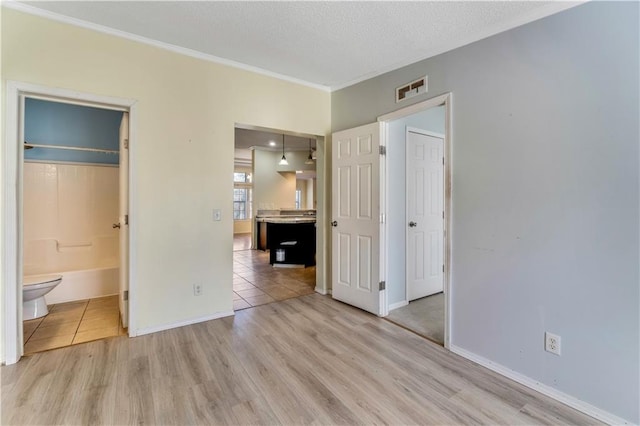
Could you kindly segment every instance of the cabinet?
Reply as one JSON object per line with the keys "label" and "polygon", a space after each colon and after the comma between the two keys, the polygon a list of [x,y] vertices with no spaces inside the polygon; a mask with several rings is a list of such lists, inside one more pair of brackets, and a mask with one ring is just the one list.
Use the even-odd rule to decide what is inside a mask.
{"label": "cabinet", "polygon": [[267,226],[267,239],[270,251],[270,264],[275,265],[296,265],[315,266],[316,227],[314,222],[306,223],[265,223]]}

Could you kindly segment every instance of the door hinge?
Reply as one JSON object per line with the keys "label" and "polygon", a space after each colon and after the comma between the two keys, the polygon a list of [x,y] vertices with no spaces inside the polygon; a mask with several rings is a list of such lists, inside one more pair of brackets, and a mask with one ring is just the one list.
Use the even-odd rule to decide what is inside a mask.
{"label": "door hinge", "polygon": [[444,221],[444,211],[442,211],[442,217]]}
{"label": "door hinge", "polygon": [[380,281],[379,284],[379,290],[385,290],[386,288],[386,281]]}
{"label": "door hinge", "polygon": [[123,292],[123,301],[128,301],[129,297],[129,292],[130,291],[126,290],[124,291]]}
{"label": "door hinge", "polygon": [[443,263],[442,268],[442,272],[444,273],[445,272],[445,268]]}
{"label": "door hinge", "polygon": [[124,147],[125,149],[129,149],[129,141],[130,140],[126,139],[124,141]]}
{"label": "door hinge", "polygon": [[124,216],[124,221],[125,225],[128,225],[129,223],[129,221],[128,214]]}
{"label": "door hinge", "polygon": [[380,223],[383,224],[384,224],[386,219],[386,215],[385,214],[381,214],[380,217]]}
{"label": "door hinge", "polygon": [[379,151],[380,155],[386,155],[386,146],[382,145],[379,146]]}

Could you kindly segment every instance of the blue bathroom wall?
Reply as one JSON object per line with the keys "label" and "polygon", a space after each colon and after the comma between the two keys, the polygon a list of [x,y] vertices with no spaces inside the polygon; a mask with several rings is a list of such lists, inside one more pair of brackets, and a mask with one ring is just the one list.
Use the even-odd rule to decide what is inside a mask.
{"label": "blue bathroom wall", "polygon": [[[40,145],[52,145],[92,148],[119,151],[119,129],[123,112],[27,98],[25,102],[25,142]],[[119,154],[44,148],[32,148],[24,151],[24,160],[80,162],[84,163],[119,164]]]}

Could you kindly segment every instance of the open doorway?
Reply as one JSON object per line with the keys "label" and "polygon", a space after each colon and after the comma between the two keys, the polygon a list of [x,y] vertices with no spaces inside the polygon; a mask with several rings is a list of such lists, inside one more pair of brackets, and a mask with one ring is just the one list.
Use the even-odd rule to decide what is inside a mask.
{"label": "open doorway", "polygon": [[322,246],[322,225],[318,226],[319,187],[318,183],[318,140],[317,136],[246,126],[237,126],[235,130],[234,185],[234,278],[233,283],[235,311],[272,302],[314,293],[319,283],[321,288],[325,285],[318,280],[318,269],[322,267],[322,257],[317,248]]}
{"label": "open doorway", "polygon": [[447,201],[449,197],[449,164],[447,128],[447,104],[443,100],[423,103],[423,108],[417,105],[380,118],[386,123],[387,138],[388,232],[387,236],[388,260],[387,274],[388,292],[387,296],[389,312],[387,319],[441,345],[445,345],[447,325],[447,305],[448,249],[446,228],[450,211]]}
{"label": "open doorway", "polygon": [[126,149],[122,149],[128,137],[128,112],[42,99],[26,96],[24,104],[24,142],[22,222],[23,226],[23,319],[24,353],[29,354],[99,339],[126,334],[127,311],[119,307],[120,250],[127,250],[126,238],[121,247],[120,209],[127,210],[120,202],[120,194],[127,191],[126,173],[120,173],[120,164],[125,161]]}
{"label": "open doorway", "polygon": [[97,96],[10,81],[8,85],[7,123],[11,123],[7,136],[7,156],[4,163],[7,204],[3,243],[7,259],[5,274],[5,296],[8,301],[4,319],[6,325],[5,344],[7,365],[16,362],[23,355],[127,333],[130,318],[129,259],[129,157],[130,129],[135,101]]}

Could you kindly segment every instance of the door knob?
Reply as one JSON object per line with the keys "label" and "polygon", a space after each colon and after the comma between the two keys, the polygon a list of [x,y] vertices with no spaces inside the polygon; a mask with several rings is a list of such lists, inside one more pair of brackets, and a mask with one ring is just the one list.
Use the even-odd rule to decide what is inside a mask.
{"label": "door knob", "polygon": [[409,227],[415,227],[417,226],[417,222],[411,221],[409,223]]}
{"label": "door knob", "polygon": [[338,224],[337,221],[332,221],[331,224],[332,227],[337,227]]}
{"label": "door knob", "polygon": [[119,228],[121,227],[120,223],[116,223],[112,225],[112,228]]}

